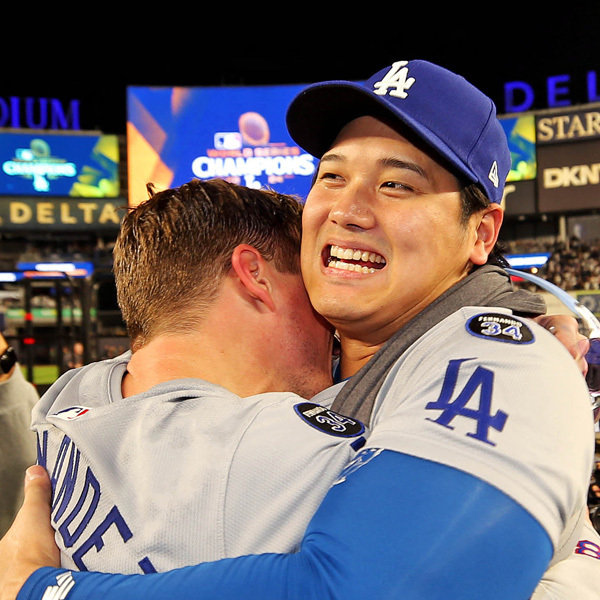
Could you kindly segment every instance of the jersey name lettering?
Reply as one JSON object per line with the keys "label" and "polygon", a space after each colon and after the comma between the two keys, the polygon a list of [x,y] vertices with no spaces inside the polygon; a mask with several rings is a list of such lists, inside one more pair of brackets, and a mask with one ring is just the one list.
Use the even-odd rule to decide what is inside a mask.
{"label": "jersey name lettering", "polygon": [[[408,77],[407,61],[399,61],[394,63],[388,72],[381,81],[374,83],[374,93],[381,96],[388,94],[393,97],[404,98],[408,98],[407,90],[414,84],[415,80],[413,77]],[[389,88],[393,88],[390,92]]]}
{"label": "jersey name lettering", "polygon": [[[83,557],[94,547],[98,553],[105,545],[104,536],[111,527],[115,528],[124,544],[134,536],[117,507],[113,505],[104,517],[97,515],[101,493],[101,485],[89,466],[85,467],[82,463],[80,451],[67,435],[63,436],[53,467],[48,465],[48,432],[44,431],[40,439],[39,433],[37,442],[38,464],[49,470],[53,493],[51,510],[53,525],[60,535],[66,548],[75,548],[71,554],[73,560],[79,570],[84,571],[88,570]],[[156,572],[147,556],[138,562],[143,573]],[[90,531],[90,524],[93,518],[96,523],[98,518],[102,520]],[[79,494],[75,494],[76,488],[80,488]]]}
{"label": "jersey name lettering", "polygon": [[[462,390],[453,399],[460,369],[462,364],[470,359],[451,360],[446,371],[441,393],[437,401],[429,403],[424,407],[428,410],[440,410],[444,412],[436,419],[427,417],[427,420],[432,421],[450,429],[455,429],[449,424],[458,416],[473,419],[477,424],[475,432],[468,432],[466,435],[493,446],[497,445],[488,438],[490,427],[502,432],[508,416],[504,411],[498,411],[492,415],[491,410],[494,375],[492,371],[479,366],[475,370]],[[477,409],[466,407],[469,400],[479,392],[479,405]]]}
{"label": "jersey name lettering", "polygon": [[580,540],[576,546],[575,553],[583,555],[588,556],[595,559],[600,560],[600,546],[592,541],[586,540]]}

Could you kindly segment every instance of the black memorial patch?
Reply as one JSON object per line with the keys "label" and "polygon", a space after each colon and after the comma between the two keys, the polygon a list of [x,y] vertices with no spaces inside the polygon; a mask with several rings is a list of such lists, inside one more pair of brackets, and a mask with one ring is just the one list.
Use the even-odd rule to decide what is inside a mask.
{"label": "black memorial patch", "polygon": [[473,335],[481,338],[517,344],[528,344],[533,342],[535,338],[532,331],[525,322],[510,315],[498,313],[483,313],[473,317],[467,322],[466,327],[467,331]]}
{"label": "black memorial patch", "polygon": [[356,437],[361,435],[365,432],[365,428],[362,422],[347,417],[317,404],[309,402],[296,404],[294,408],[299,417],[313,427],[325,433],[340,437]]}

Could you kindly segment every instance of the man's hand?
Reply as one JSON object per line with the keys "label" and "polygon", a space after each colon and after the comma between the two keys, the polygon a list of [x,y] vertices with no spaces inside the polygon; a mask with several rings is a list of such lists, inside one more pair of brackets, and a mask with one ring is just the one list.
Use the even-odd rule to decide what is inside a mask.
{"label": "man's hand", "polygon": [[50,524],[51,483],[45,469],[39,466],[33,466],[28,469],[25,478],[25,496],[23,504],[12,526],[0,542],[0,600],[15,600],[20,589],[30,575],[39,568],[45,566],[60,567],[60,552],[54,541],[54,532]]}
{"label": "man's hand", "polygon": [[589,340],[583,335],[579,331],[577,320],[572,316],[564,314],[558,314],[556,315],[546,315],[534,318],[537,323],[554,334],[561,343],[565,346],[576,361],[579,368],[585,377],[588,369],[588,364],[585,357],[589,349]]}

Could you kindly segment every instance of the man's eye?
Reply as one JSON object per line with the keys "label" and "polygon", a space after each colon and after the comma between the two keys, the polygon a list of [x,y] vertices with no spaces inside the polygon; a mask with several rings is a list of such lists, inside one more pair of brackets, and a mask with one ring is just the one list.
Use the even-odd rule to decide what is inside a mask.
{"label": "man's eye", "polygon": [[319,177],[319,179],[326,180],[339,180],[343,178],[339,175],[335,173],[331,172],[323,172]]}
{"label": "man's eye", "polygon": [[404,183],[399,182],[395,181],[390,181],[383,184],[382,183],[382,188],[384,188],[403,191],[414,191],[412,187]]}

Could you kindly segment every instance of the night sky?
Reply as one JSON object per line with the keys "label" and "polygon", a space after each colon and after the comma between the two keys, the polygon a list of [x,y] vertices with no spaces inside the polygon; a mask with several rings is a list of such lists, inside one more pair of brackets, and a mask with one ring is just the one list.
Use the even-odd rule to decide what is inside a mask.
{"label": "night sky", "polygon": [[349,8],[329,8],[323,15],[313,9],[307,19],[293,13],[260,18],[236,15],[232,8],[207,18],[200,14],[145,14],[141,20],[131,17],[116,25],[108,7],[72,23],[55,16],[58,25],[45,25],[43,16],[37,15],[38,25],[24,29],[17,40],[6,35],[1,38],[0,97],[38,97],[79,100],[81,129],[123,134],[126,128],[126,85],[170,85],[193,86],[299,84],[329,79],[362,80],[393,61],[419,58],[434,61],[466,77],[494,99],[500,113],[504,113],[504,84],[523,80],[534,90],[535,102],[531,109],[547,108],[546,84],[549,77],[569,75],[569,97],[572,104],[588,103],[587,72],[596,71],[600,95],[600,1],[588,5],[572,3],[559,11],[524,9],[500,16],[494,13],[498,8],[486,3],[485,15],[462,14],[456,6],[443,12],[428,5],[421,15],[408,15],[403,9],[382,8],[376,15],[348,14]]}

